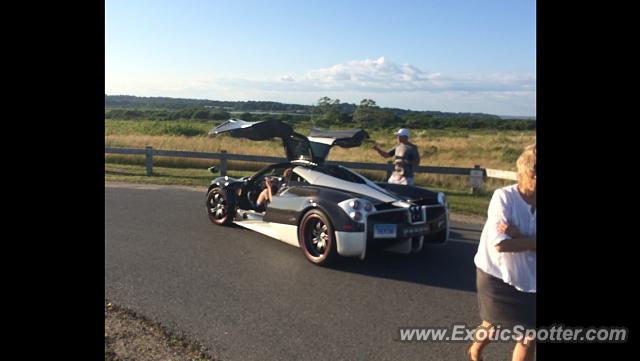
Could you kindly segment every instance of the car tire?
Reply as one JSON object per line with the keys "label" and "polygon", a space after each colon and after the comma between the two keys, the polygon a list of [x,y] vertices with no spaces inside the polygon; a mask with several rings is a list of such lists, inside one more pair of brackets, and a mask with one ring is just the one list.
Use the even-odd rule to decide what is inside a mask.
{"label": "car tire", "polygon": [[208,216],[211,222],[217,225],[230,225],[233,221],[236,211],[236,200],[235,195],[227,190],[217,187],[213,187],[208,193],[206,198],[205,207]]}
{"label": "car tire", "polygon": [[313,264],[321,266],[327,266],[334,263],[338,258],[336,241],[334,229],[328,217],[320,210],[314,209],[306,213],[302,218],[298,228],[298,238],[305,257]]}

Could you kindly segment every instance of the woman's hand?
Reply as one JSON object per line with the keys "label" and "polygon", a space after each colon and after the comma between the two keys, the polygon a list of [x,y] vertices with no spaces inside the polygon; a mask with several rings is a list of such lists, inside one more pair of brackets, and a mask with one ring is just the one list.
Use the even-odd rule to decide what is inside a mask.
{"label": "woman's hand", "polygon": [[504,234],[506,234],[512,238],[520,238],[524,237],[520,231],[517,226],[504,223],[500,223],[498,226],[498,232]]}

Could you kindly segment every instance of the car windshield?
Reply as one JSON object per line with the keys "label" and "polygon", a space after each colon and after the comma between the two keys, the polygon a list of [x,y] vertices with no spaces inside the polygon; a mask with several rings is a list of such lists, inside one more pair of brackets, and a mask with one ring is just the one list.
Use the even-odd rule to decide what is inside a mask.
{"label": "car windshield", "polygon": [[292,136],[287,139],[287,153],[289,160],[304,160],[313,161],[313,155],[312,150],[309,145],[309,142],[305,139],[298,137]]}
{"label": "car windshield", "polygon": [[310,142],[309,144],[314,155],[319,159],[325,160],[327,157],[331,148],[331,145],[325,144],[324,143]]}
{"label": "car windshield", "polygon": [[251,178],[261,181],[265,177],[284,177],[285,170],[292,167],[290,163],[281,163],[274,165],[264,168],[257,173]]}
{"label": "car windshield", "polygon": [[339,165],[328,165],[327,164],[314,168],[315,170],[331,176],[347,181],[355,183],[365,184],[366,182],[364,178],[356,173],[346,168]]}

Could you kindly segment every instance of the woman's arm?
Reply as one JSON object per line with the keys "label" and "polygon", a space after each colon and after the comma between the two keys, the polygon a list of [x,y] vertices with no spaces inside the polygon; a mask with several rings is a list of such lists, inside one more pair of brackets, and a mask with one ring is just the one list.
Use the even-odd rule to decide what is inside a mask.
{"label": "woman's arm", "polygon": [[271,202],[272,200],[272,182],[269,178],[267,181],[266,179],[266,186],[268,201]]}
{"label": "woman's arm", "polygon": [[530,237],[522,235],[517,226],[504,223],[500,223],[498,227],[498,233],[506,234],[512,238],[503,240],[499,244],[495,246],[498,252],[511,252],[536,251],[536,236]]}
{"label": "woman's arm", "polygon": [[498,252],[517,252],[532,251],[536,251],[536,237],[522,237],[520,238],[516,238],[506,239],[502,241],[497,245],[495,247]]}

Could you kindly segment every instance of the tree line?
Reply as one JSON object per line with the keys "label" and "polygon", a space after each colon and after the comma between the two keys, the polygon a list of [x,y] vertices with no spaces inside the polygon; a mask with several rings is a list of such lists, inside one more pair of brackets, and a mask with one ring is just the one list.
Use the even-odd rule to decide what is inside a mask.
{"label": "tree line", "polygon": [[226,120],[231,118],[231,114],[226,111],[218,109],[206,109],[200,108],[187,108],[175,110],[157,109],[105,109],[105,119],[132,120],[196,120],[200,121],[219,120]]}
{"label": "tree line", "polygon": [[192,99],[161,97],[141,97],[125,95],[105,95],[105,108],[142,109],[180,109],[209,107],[235,111],[296,112],[307,112],[309,107],[305,105],[289,104],[267,101],[223,101]]}
{"label": "tree line", "polygon": [[529,119],[502,119],[496,116],[484,114],[464,113],[450,113],[415,111],[408,111],[398,112],[393,109],[379,107],[373,99],[363,99],[360,103],[352,112],[346,111],[338,99],[332,99],[327,96],[319,99],[312,111],[310,122],[314,125],[320,127],[346,126],[368,129],[377,129],[406,127],[418,129],[441,129],[450,128],[473,129],[522,130],[535,130],[537,121]]}
{"label": "tree line", "polygon": [[[221,121],[234,117],[249,121],[273,119],[293,124],[303,123],[325,128],[336,127],[357,127],[367,129],[372,129],[406,127],[418,129],[440,129],[451,128],[474,129],[523,130],[535,130],[537,121],[530,119],[503,119],[494,115],[474,113],[452,113],[433,111],[416,111],[379,107],[373,99],[363,99],[359,105],[341,103],[339,99],[332,99],[328,97],[322,97],[313,106],[292,105],[273,102],[223,102],[203,100],[168,98],[146,98],[127,96],[106,96],[105,119],[139,120],[176,120]],[[269,111],[281,113],[258,114],[254,111]],[[223,103],[228,105],[211,105]]]}

